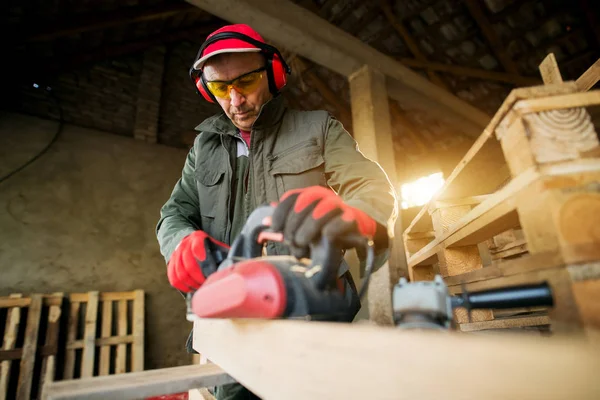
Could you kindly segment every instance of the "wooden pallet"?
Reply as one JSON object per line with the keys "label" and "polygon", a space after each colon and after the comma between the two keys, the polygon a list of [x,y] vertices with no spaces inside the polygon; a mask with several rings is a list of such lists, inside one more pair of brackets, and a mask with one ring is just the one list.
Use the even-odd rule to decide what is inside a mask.
{"label": "wooden pallet", "polygon": [[[600,105],[600,91],[587,91],[599,80],[600,60],[576,82],[563,82],[554,58],[551,54],[539,67],[546,85],[513,90],[485,130],[452,173],[436,196],[417,214],[404,233],[404,239],[410,278],[414,280],[429,280],[437,273],[443,275],[452,293],[458,293],[463,282],[468,289],[481,289],[528,282],[548,281],[553,288],[556,304],[550,315],[554,328],[568,330],[583,325],[600,327],[600,236],[597,228],[600,224],[600,143],[586,108]],[[492,265],[484,268],[479,245],[513,229],[522,229],[522,236],[499,246],[490,248]],[[473,314],[473,324],[465,328],[470,330],[486,326],[482,321],[492,321],[494,316],[490,311],[482,310]],[[457,318],[460,323],[467,323],[466,315],[458,312]],[[491,322],[487,325],[492,328],[503,324]],[[522,319],[529,325],[536,319]],[[491,163],[498,166],[492,170],[488,167]]]}
{"label": "wooden pallet", "polygon": [[140,290],[129,292],[100,292],[77,293],[70,295],[70,308],[63,379],[83,378],[113,374],[119,374],[132,371],[142,371],[144,366],[144,292]]}
{"label": "wooden pallet", "polygon": [[53,381],[55,377],[55,364],[58,351],[58,342],[63,294],[59,293],[51,295],[36,294],[26,297],[20,294],[15,294],[8,297],[0,297],[0,310],[6,315],[5,319],[2,348],[0,352],[0,400],[13,398],[20,399],[28,399],[41,397],[46,384]]}

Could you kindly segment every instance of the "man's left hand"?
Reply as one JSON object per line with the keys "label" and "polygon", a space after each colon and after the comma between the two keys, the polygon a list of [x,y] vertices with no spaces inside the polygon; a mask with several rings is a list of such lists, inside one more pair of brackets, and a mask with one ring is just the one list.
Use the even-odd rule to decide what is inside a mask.
{"label": "man's left hand", "polygon": [[271,229],[283,233],[284,238],[289,242],[295,255],[306,253],[302,250],[307,249],[309,244],[316,241],[322,236],[343,246],[345,236],[358,235],[371,238],[376,235],[377,223],[363,211],[345,204],[340,197],[331,190],[320,186],[312,186],[307,188],[291,190],[285,193],[275,208],[272,218]]}

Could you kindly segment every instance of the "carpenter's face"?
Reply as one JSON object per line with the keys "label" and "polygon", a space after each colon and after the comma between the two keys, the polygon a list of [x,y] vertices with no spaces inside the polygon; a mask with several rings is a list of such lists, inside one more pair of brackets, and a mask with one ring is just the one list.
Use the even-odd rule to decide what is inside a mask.
{"label": "carpenter's face", "polygon": [[261,108],[272,96],[269,90],[266,71],[262,69],[265,63],[264,57],[258,53],[225,53],[214,57],[208,60],[203,69],[204,78],[209,88],[226,114],[236,127],[245,131],[250,131],[253,124],[257,118]]}

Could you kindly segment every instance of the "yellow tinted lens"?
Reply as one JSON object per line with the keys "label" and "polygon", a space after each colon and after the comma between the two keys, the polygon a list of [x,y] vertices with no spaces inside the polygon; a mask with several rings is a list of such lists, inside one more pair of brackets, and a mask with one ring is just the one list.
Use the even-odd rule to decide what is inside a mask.
{"label": "yellow tinted lens", "polygon": [[227,98],[229,97],[229,93],[228,89],[229,85],[227,83],[219,82],[209,82],[211,81],[207,82],[207,86],[210,91],[214,96],[222,98]]}
{"label": "yellow tinted lens", "polygon": [[256,90],[260,83],[262,78],[262,72],[254,72],[243,76],[235,80],[233,83],[234,88],[240,93],[244,95],[249,94]]}

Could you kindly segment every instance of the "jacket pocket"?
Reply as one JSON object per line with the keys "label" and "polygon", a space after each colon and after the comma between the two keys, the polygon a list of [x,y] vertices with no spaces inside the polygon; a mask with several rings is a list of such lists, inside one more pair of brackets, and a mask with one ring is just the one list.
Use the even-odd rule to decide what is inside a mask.
{"label": "jacket pocket", "polygon": [[270,164],[269,172],[275,181],[278,199],[287,191],[294,189],[317,185],[323,186],[327,185],[324,173],[324,159],[320,148],[317,144],[316,140],[309,141],[300,143],[273,156],[268,157]]}
{"label": "jacket pocket", "polygon": [[[223,180],[224,172],[219,170],[213,171],[207,169],[199,168],[195,171],[198,187],[198,194],[200,207],[200,213],[202,218],[203,226],[205,223],[205,218],[209,218],[211,221],[217,214],[217,210],[219,203],[220,193]],[[204,225],[202,229],[206,229]]]}

